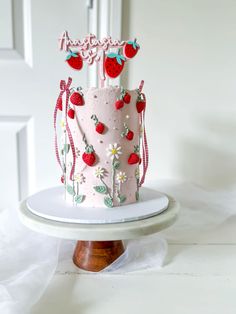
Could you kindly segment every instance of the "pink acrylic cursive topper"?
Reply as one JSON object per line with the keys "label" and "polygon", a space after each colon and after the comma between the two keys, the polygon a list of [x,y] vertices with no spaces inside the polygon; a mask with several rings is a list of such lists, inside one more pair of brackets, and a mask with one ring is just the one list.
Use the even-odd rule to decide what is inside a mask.
{"label": "pink acrylic cursive topper", "polygon": [[70,38],[67,31],[64,31],[62,35],[59,39],[59,50],[69,51],[71,47],[76,49],[79,53],[84,61],[90,65],[95,62],[99,62],[99,70],[100,84],[102,88],[106,79],[104,68],[105,52],[112,48],[121,48],[128,42],[124,41],[114,40],[109,36],[104,38],[100,40],[96,38],[95,34],[88,34],[84,39],[80,40],[79,39],[73,40]]}

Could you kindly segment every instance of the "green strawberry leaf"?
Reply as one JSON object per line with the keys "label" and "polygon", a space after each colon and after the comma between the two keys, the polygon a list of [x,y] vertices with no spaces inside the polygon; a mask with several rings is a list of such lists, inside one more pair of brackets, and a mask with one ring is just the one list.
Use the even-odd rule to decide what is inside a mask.
{"label": "green strawberry leaf", "polygon": [[72,57],[78,57],[78,54],[74,52],[71,51],[68,55],[67,54],[66,60],[68,60]]}
{"label": "green strawberry leaf", "polygon": [[123,55],[117,55],[116,59],[118,63],[118,64],[122,65],[122,61],[124,61],[125,63],[126,59]]}
{"label": "green strawberry leaf", "polygon": [[70,148],[70,144],[64,144],[64,152],[67,154],[69,152]]}
{"label": "green strawberry leaf", "polygon": [[118,64],[122,65],[122,61],[121,58],[117,57],[116,60]]}
{"label": "green strawberry leaf", "polygon": [[138,47],[139,49],[139,46],[135,41],[133,44],[133,48],[136,50]]}
{"label": "green strawberry leaf", "polygon": [[75,195],[75,191],[73,187],[71,185],[67,185],[66,187],[67,191],[69,194],[74,196]]}
{"label": "green strawberry leaf", "polygon": [[135,153],[139,153],[140,149],[138,145],[134,145],[134,151]]}
{"label": "green strawberry leaf", "polygon": [[85,149],[86,153],[90,153],[94,152],[94,149],[92,145],[86,145]]}
{"label": "green strawberry leaf", "polygon": [[112,208],[113,206],[113,202],[111,198],[109,197],[105,197],[104,199],[104,203],[107,207]]}
{"label": "green strawberry leaf", "polygon": [[137,190],[135,194],[136,200],[137,202],[139,199],[139,192]]}
{"label": "green strawberry leaf", "polygon": [[75,201],[77,204],[82,203],[85,197],[84,195],[76,195],[75,197]]}
{"label": "green strawberry leaf", "polygon": [[120,195],[119,197],[119,201],[120,203],[124,203],[126,200],[126,196],[124,195]]}
{"label": "green strawberry leaf", "polygon": [[118,169],[120,165],[120,162],[117,160],[116,159],[113,163],[113,167],[114,169]]}
{"label": "green strawberry leaf", "polygon": [[107,192],[107,187],[104,185],[100,185],[102,186],[95,186],[93,187],[95,191],[101,194],[107,194],[108,190]]}
{"label": "green strawberry leaf", "polygon": [[110,53],[106,55],[108,56],[106,57],[111,58],[117,58],[117,54],[115,53]]}

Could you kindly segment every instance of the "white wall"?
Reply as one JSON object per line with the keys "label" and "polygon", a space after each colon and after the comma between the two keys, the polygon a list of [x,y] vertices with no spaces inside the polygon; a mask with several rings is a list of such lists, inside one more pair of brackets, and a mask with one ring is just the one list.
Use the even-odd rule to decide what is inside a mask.
{"label": "white wall", "polygon": [[123,78],[123,83],[132,88],[136,88],[140,79],[145,79],[145,90],[147,98],[147,120],[151,159],[150,163],[149,178],[181,178],[206,186],[227,186],[236,182],[236,0],[123,0],[123,39],[138,37],[141,47],[139,54],[135,59],[129,62],[128,76]]}

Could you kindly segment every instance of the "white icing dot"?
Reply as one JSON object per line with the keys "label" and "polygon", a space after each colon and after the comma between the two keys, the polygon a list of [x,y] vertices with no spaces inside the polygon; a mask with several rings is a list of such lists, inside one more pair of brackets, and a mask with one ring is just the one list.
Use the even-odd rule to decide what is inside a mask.
{"label": "white icing dot", "polygon": [[126,119],[129,119],[131,117],[128,115],[126,115]]}
{"label": "white icing dot", "polygon": [[118,128],[114,127],[113,126],[113,130],[118,130]]}

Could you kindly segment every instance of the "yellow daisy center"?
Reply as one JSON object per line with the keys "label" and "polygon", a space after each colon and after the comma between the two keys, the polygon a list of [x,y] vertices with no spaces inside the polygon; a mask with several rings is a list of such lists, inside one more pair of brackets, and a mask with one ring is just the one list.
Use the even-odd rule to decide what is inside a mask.
{"label": "yellow daisy center", "polygon": [[117,149],[115,148],[114,147],[111,151],[112,156],[113,155],[117,154]]}

